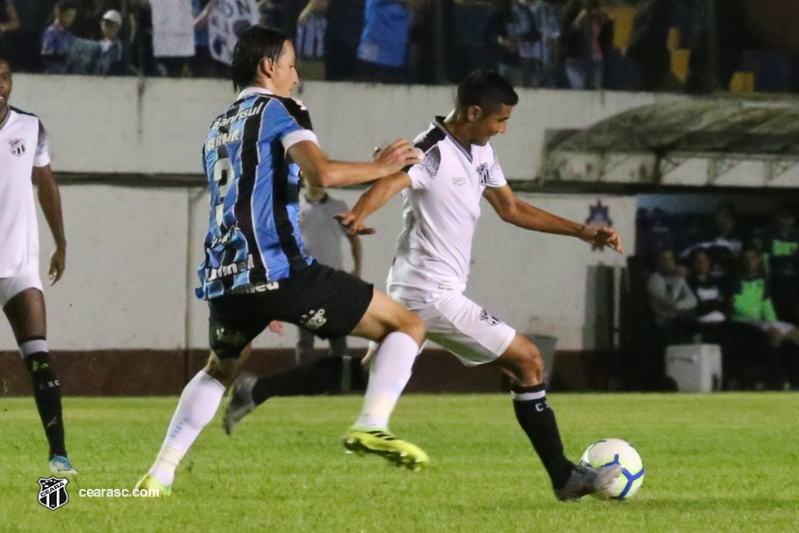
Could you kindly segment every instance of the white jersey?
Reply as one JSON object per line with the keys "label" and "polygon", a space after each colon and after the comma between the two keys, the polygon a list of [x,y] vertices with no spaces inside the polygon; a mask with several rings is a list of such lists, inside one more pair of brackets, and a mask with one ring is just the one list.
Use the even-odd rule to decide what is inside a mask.
{"label": "white jersey", "polygon": [[38,271],[38,251],[39,247],[37,218],[33,192],[32,179],[33,167],[44,167],[50,163],[46,133],[39,119],[35,116],[10,107],[5,121],[0,126],[0,251],[0,278],[12,277],[34,270]]}
{"label": "white jersey", "polygon": [[425,153],[423,161],[409,168],[407,172],[411,179],[411,186],[403,191],[403,212],[404,228],[399,237],[396,256],[388,277],[388,292],[393,297],[425,302],[431,300],[444,291],[464,292],[469,274],[473,235],[481,212],[480,201],[486,187],[502,187],[507,183],[491,145],[463,147],[443,126],[443,118],[437,117],[429,129],[417,137],[414,144]]}

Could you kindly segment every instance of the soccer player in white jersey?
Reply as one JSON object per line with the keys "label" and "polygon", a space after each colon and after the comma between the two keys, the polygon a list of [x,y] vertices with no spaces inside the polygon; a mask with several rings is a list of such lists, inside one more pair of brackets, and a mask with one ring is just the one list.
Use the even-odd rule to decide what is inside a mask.
{"label": "soccer player in white jersey", "polygon": [[480,213],[480,199],[484,197],[505,222],[530,230],[576,237],[597,246],[608,246],[622,253],[620,238],[613,229],[591,227],[564,219],[539,209],[517,198],[508,185],[489,141],[492,136],[504,132],[518,98],[510,83],[496,72],[478,71],[467,76],[458,88],[456,108],[445,118],[440,116],[414,143],[425,155],[422,162],[372,185],[350,212],[339,217],[341,223],[355,233],[373,233],[372,229],[364,226],[364,219],[402,190],[404,229],[399,236],[396,256],[388,278],[388,292],[393,298],[420,315],[427,325],[427,337],[452,353],[466,366],[490,364],[512,379],[512,398],[517,420],[527,435],[549,474],[556,496],[562,500],[573,500],[604,488],[620,474],[620,468],[593,469],[573,464],[565,456],[554,414],[546,399],[543,358],[533,343],[464,295],[469,271],[473,235]]}
{"label": "soccer player in white jersey", "polygon": [[0,56],[0,251],[0,304],[10,324],[23,359],[32,379],[34,396],[49,444],[50,472],[59,475],[72,475],[77,473],[66,454],[61,402],[60,384],[51,363],[46,340],[46,314],[39,269],[38,250],[39,246],[37,218],[33,195],[33,183],[38,187],[38,198],[56,245],[50,261],[49,276],[52,285],[60,279],[65,267],[66,240],[64,235],[59,188],[50,167],[46,132],[37,117],[9,106],[8,102],[13,84],[9,62]]}

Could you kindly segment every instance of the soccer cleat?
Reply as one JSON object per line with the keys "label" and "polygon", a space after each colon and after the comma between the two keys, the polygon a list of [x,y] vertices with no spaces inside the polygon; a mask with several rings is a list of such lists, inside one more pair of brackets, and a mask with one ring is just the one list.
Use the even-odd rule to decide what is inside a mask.
{"label": "soccer cleat", "polygon": [[348,453],[373,453],[384,457],[398,466],[403,466],[413,471],[417,471],[426,466],[429,461],[428,455],[416,445],[398,438],[385,430],[365,430],[352,428],[348,431],[344,438],[343,444]]}
{"label": "soccer cleat", "polygon": [[248,373],[242,373],[235,381],[228,395],[226,404],[224,410],[222,421],[225,432],[230,435],[241,420],[256,408],[252,395],[252,391],[254,386],[257,381],[257,377]]}
{"label": "soccer cleat", "polygon": [[59,455],[53,455],[49,461],[49,467],[52,474],[63,476],[77,475],[77,471],[72,464],[68,457]]}
{"label": "soccer cleat", "polygon": [[146,474],[138,481],[133,490],[139,490],[140,492],[143,490],[158,490],[158,497],[165,496],[170,496],[172,492],[171,485],[164,485],[157,480],[152,474]]}
{"label": "soccer cleat", "polygon": [[560,489],[555,489],[554,491],[557,498],[562,501],[571,501],[576,500],[586,495],[604,491],[615,481],[622,472],[622,466],[617,464],[597,468],[599,469],[581,465],[575,465],[565,486]]}

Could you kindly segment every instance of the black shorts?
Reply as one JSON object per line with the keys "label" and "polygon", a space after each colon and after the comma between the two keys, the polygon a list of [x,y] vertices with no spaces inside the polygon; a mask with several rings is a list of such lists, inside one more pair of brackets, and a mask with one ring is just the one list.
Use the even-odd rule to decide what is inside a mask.
{"label": "black shorts", "polygon": [[237,358],[244,347],[265,329],[269,322],[277,320],[294,324],[310,331],[322,338],[345,336],[352,332],[364,316],[373,296],[373,286],[345,272],[315,262],[288,278],[261,285],[252,293],[227,295],[209,300],[209,341],[211,349],[221,358]]}

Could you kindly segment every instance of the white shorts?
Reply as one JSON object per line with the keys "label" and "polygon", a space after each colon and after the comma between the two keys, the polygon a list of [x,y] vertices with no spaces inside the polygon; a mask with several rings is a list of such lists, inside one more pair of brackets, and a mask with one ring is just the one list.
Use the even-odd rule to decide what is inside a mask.
{"label": "white shorts", "polygon": [[416,313],[424,320],[427,330],[426,337],[452,353],[466,366],[476,366],[494,361],[505,352],[515,337],[516,331],[462,294],[455,292],[445,292],[439,297],[429,302],[412,301],[401,298],[394,299]]}
{"label": "white shorts", "polygon": [[16,276],[4,278],[0,278],[0,307],[4,307],[13,297],[25,290],[31,288],[36,288],[42,291],[42,284],[38,269],[22,273]]}

